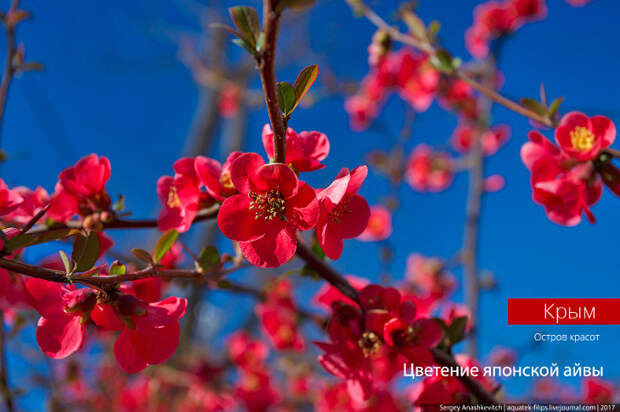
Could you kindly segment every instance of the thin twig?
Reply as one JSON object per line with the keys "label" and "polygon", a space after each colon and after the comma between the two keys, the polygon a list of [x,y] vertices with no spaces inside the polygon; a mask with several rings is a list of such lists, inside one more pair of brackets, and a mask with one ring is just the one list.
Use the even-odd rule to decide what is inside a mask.
{"label": "thin twig", "polygon": [[10,21],[12,15],[18,10],[19,4],[19,0],[13,0],[9,10],[5,16],[5,21],[7,44],[6,57],[2,80],[0,84],[0,143],[1,141],[1,134],[5,108],[11,81],[15,72],[15,68],[13,63],[13,59],[17,49],[16,47],[15,34],[15,24]]}

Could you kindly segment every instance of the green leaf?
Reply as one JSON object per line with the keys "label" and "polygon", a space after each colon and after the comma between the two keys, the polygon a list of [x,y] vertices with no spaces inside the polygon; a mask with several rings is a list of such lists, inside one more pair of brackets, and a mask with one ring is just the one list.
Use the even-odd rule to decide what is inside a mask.
{"label": "green leaf", "polygon": [[295,106],[295,102],[296,98],[294,88],[289,83],[285,82],[278,82],[276,86],[277,88],[277,92],[280,109],[286,116],[290,115]]}
{"label": "green leaf", "polygon": [[252,50],[255,50],[257,40],[260,30],[260,24],[257,12],[254,8],[245,6],[237,6],[229,9],[229,11],[234,23],[242,35],[242,38],[246,40],[250,45]]}
{"label": "green leaf", "polygon": [[453,321],[447,329],[446,333],[448,336],[452,345],[456,344],[464,339],[466,327],[468,322],[468,316],[463,316],[455,319]]}
{"label": "green leaf", "polygon": [[432,40],[436,37],[441,28],[441,24],[439,21],[435,20],[430,23],[427,31],[429,39]]}
{"label": "green leaf", "polygon": [[319,70],[318,69],[318,65],[315,64],[307,67],[302,70],[295,81],[293,86],[295,93],[295,103],[290,112],[294,111],[303,98],[317,78]]}
{"label": "green leaf", "polygon": [[409,10],[403,12],[403,18],[405,23],[408,27],[410,32],[419,39],[426,39],[426,27],[424,23],[416,14]]}
{"label": "green leaf", "polygon": [[278,4],[279,11],[285,8],[290,8],[296,10],[301,10],[310,7],[316,3],[316,0],[280,0]]}
{"label": "green leaf", "polygon": [[242,38],[238,38],[232,40],[233,43],[243,48],[254,56],[256,53],[255,48],[244,39]]}
{"label": "green leaf", "polygon": [[522,98],[520,102],[524,106],[536,113],[542,116],[547,116],[548,111],[546,107],[541,103],[534,99],[528,98]]}
{"label": "green leaf", "polygon": [[61,250],[60,252],[59,250],[59,254],[64,267],[65,267],[65,272],[66,274],[70,274],[72,271],[72,266],[70,261],[68,257],[65,252]]}
{"label": "green leaf", "polygon": [[135,248],[131,250],[131,253],[137,258],[145,262],[145,263],[152,264],[153,260],[149,252],[148,252],[143,249],[139,248]]}
{"label": "green leaf", "polygon": [[220,267],[221,263],[221,259],[218,251],[215,246],[210,245],[202,249],[199,255],[197,264],[205,271],[211,271]]}
{"label": "green leaf", "polygon": [[549,107],[548,113],[549,117],[553,117],[557,112],[561,104],[564,100],[564,97],[560,97],[553,100],[553,101]]}
{"label": "green leaf", "polygon": [[109,269],[109,274],[112,275],[124,275],[126,272],[126,268],[124,264],[121,264],[118,260],[113,262]]}
{"label": "green leaf", "polygon": [[94,266],[99,256],[100,250],[99,239],[96,232],[91,232],[87,237],[81,234],[76,234],[74,244],[72,255],[72,260],[76,272],[83,272],[89,270]]}
{"label": "green leaf", "polygon": [[153,255],[154,262],[158,263],[170,249],[177,239],[179,234],[176,229],[170,229],[162,235],[156,244],[155,249]]}
{"label": "green leaf", "polygon": [[124,195],[120,194],[118,199],[113,205],[113,210],[117,212],[120,212],[124,210],[125,208],[125,199]]}
{"label": "green leaf", "polygon": [[454,59],[451,54],[447,51],[442,49],[443,50],[439,50],[430,57],[430,62],[433,67],[441,72],[449,74],[453,72],[461,63],[460,59]]}
{"label": "green leaf", "polygon": [[16,236],[8,240],[6,244],[6,251],[11,252],[26,247],[61,239],[78,232],[76,229],[64,228],[60,229],[53,229],[37,234],[38,233],[23,234]]}

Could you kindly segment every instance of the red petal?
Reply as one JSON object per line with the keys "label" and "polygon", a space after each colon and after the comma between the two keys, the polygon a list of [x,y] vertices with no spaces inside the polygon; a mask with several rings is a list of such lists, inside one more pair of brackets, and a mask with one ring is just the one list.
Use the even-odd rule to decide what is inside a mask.
{"label": "red petal", "polygon": [[366,165],[361,165],[363,166],[359,166],[351,171],[351,178],[347,190],[347,194],[354,194],[358,192],[366,178],[368,173],[368,169]]}
{"label": "red petal", "polygon": [[330,144],[326,135],[316,131],[303,131],[299,133],[300,143],[304,156],[313,159],[321,161],[326,158],[330,150]]}
{"label": "red petal", "polygon": [[112,306],[107,304],[97,304],[93,309],[90,314],[90,318],[96,325],[104,329],[109,330],[121,330],[125,327],[116,314]]}
{"label": "red petal", "polygon": [[180,327],[178,322],[174,322],[165,326],[156,328],[144,328],[138,327],[134,330],[130,330],[130,339],[137,353],[143,359],[149,364],[159,364],[164,362],[170,358],[174,353],[179,343]]}
{"label": "red petal", "polygon": [[605,116],[593,116],[590,120],[593,128],[593,132],[598,138],[600,135],[601,143],[601,147],[604,148],[608,147],[610,144],[614,142],[616,135],[616,128],[614,123],[610,119]]}
{"label": "red petal", "polygon": [[147,312],[145,316],[136,316],[134,319],[138,328],[153,328],[166,326],[172,323],[177,323],[180,318],[184,316],[187,308],[187,299],[172,296],[162,301],[154,303],[148,305],[146,309]]}
{"label": "red petal", "polygon": [[209,194],[216,199],[221,201],[225,199],[221,194],[221,189],[220,180],[222,169],[221,164],[216,160],[202,156],[197,156],[195,160],[195,170],[206,189]]}
{"label": "red petal", "polygon": [[326,204],[327,210],[329,211],[342,200],[347,190],[351,176],[349,170],[346,168],[342,168],[338,175],[332,183],[326,188],[317,193],[317,198],[320,200],[328,199],[331,203]]}
{"label": "red petal", "polygon": [[370,208],[366,200],[362,197],[356,194],[351,196],[348,201],[348,207],[351,211],[351,213],[344,213],[341,215],[339,224],[342,235],[343,238],[348,239],[354,238],[360,235],[367,228],[370,215]]}
{"label": "red petal", "polygon": [[265,124],[265,125],[262,131],[262,141],[268,158],[273,160],[274,156],[273,135],[272,129],[269,124]]}
{"label": "red petal", "polygon": [[121,333],[117,339],[114,346],[114,354],[117,361],[123,370],[128,373],[135,373],[142,370],[148,366],[147,362],[138,354],[133,344],[130,336],[132,332],[130,329],[125,328]]}
{"label": "red petal", "polygon": [[251,191],[251,183],[258,169],[265,164],[265,163],[261,156],[255,153],[245,153],[232,162],[230,169],[231,179],[238,192],[246,194]]}
{"label": "red petal", "polygon": [[314,227],[318,221],[320,213],[320,207],[314,191],[309,185],[304,182],[300,182],[296,196],[286,199],[286,216],[288,223],[300,230],[308,230]]}
{"label": "red petal", "polygon": [[63,290],[62,286],[59,283],[47,281],[36,278],[29,278],[24,284],[30,302],[34,308],[38,311],[40,315],[46,318],[52,318],[66,314],[63,309],[64,303],[62,298]]}
{"label": "red petal", "polygon": [[250,242],[240,242],[239,245],[243,254],[250,263],[259,267],[278,267],[287,262],[292,258],[296,251],[297,246],[296,231],[292,226],[287,226],[274,234],[270,233],[266,234],[263,238]]}
{"label": "red petal", "polygon": [[79,316],[73,316],[65,314],[64,316],[57,316],[51,319],[40,317],[36,332],[37,341],[41,349],[45,354],[54,359],[63,359],[70,355],[81,347],[83,341],[85,328]]}
{"label": "red petal", "polygon": [[251,181],[252,190],[259,192],[266,192],[272,189],[279,190],[285,199],[287,199],[293,196],[297,193],[298,183],[297,177],[291,168],[283,164],[267,164],[258,168],[254,177]]}
{"label": "red petal", "polygon": [[427,348],[431,348],[436,346],[441,341],[442,337],[442,332],[441,328],[438,323],[433,320],[429,319],[419,319],[415,324],[419,329],[416,334],[416,344],[423,347]]}
{"label": "red petal", "polygon": [[268,228],[265,219],[261,218],[257,219],[254,211],[250,210],[250,199],[245,193],[228,197],[222,204],[217,217],[217,222],[220,229],[225,236],[233,240],[245,242],[257,240],[263,236]]}
{"label": "red petal", "polygon": [[317,239],[323,251],[330,259],[334,260],[339,259],[342,253],[344,246],[343,238],[340,232],[340,226],[335,224],[327,223],[320,226],[317,225],[316,229]]}

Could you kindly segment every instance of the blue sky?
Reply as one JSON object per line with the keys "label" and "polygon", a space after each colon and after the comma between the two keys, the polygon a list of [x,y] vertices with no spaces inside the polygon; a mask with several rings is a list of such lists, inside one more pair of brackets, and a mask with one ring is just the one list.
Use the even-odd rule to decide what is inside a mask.
{"label": "blue sky", "polygon": [[[10,185],[43,186],[52,192],[58,173],[81,157],[93,152],[110,157],[113,175],[107,187],[111,195],[126,194],[126,204],[136,217],[155,217],[159,208],[154,187],[158,176],[171,173],[172,162],[182,155],[200,97],[189,71],[177,58],[179,34],[200,34],[199,2],[184,1],[80,2],[73,0],[60,7],[53,2],[21,2],[36,18],[20,27],[18,38],[25,43],[27,59],[44,62],[45,72],[24,75],[13,83],[2,133],[2,148],[9,153],[9,160],[2,168],[2,178]],[[493,111],[494,123],[508,123],[512,129],[512,139],[488,162],[488,174],[502,174],[508,183],[504,191],[485,197],[481,234],[480,268],[494,272],[500,289],[485,293],[481,302],[481,347],[483,355],[496,345],[523,347],[531,343],[536,327],[507,325],[506,302],[507,297],[617,297],[620,274],[616,264],[619,200],[607,191],[593,210],[599,222],[566,229],[549,222],[540,206],[532,203],[529,176],[518,155],[530,126],[526,120],[500,107]],[[536,97],[540,81],[544,83],[549,97],[566,96],[561,111],[580,110],[590,115],[603,114],[619,122],[617,68],[620,63],[615,27],[609,20],[620,15],[620,4],[611,0],[596,0],[585,8],[574,8],[560,0],[549,0],[549,18],[527,25],[507,41],[499,65],[506,78],[503,93],[515,97]],[[391,269],[395,279],[403,277],[407,255],[414,252],[450,258],[461,246],[467,183],[465,175],[459,175],[449,190],[438,194],[417,194],[405,185],[398,190],[401,207],[394,216],[395,230],[390,242],[397,252]],[[303,52],[278,73],[280,79],[291,81],[302,67],[315,63],[328,67],[340,78],[360,80],[368,71],[366,48],[375,29],[366,20],[353,18],[345,2],[319,0],[301,31],[314,53]],[[394,141],[373,131],[351,132],[340,96],[321,101],[310,109],[298,109],[289,125],[297,130],[319,130],[327,134],[333,147],[324,170],[303,177],[316,186],[327,185],[343,166],[351,168],[363,163],[369,149],[388,148]],[[620,367],[617,357],[618,326],[594,327],[545,327],[545,331],[592,332],[601,334],[600,344],[547,344],[528,352],[522,364],[547,365],[551,362],[605,365],[605,377],[618,380]],[[479,1],[420,1],[419,14],[425,21],[441,20],[441,43],[456,55],[469,60],[462,35],[472,21],[472,9]],[[447,142],[457,120],[434,104],[425,114],[417,116],[407,150],[422,142],[437,145]],[[377,245],[348,240],[343,257],[333,264],[341,271],[377,280],[380,269]],[[250,113],[245,149],[261,153],[260,132],[268,117],[262,107]],[[395,97],[384,107],[380,122],[397,135],[404,121],[402,103]],[[373,205],[389,192],[384,178],[371,174],[361,192]],[[250,310],[250,301],[217,293],[208,295],[212,306],[240,305]],[[148,236],[132,237],[120,232],[114,236],[120,246],[147,246]],[[532,382],[524,378],[505,382],[510,394],[524,393]],[[397,5],[396,1],[374,1],[375,9],[388,18]],[[309,296],[319,286],[304,280],[300,296]],[[235,279],[252,283],[251,272],[235,274]],[[225,331],[240,321],[237,317],[225,320]],[[34,407],[41,398],[32,397],[22,405]],[[12,355],[11,366],[22,366],[22,360]],[[29,255],[33,259],[50,250],[41,250]],[[30,328],[23,339],[33,341]],[[237,5],[227,1],[216,4]]]}

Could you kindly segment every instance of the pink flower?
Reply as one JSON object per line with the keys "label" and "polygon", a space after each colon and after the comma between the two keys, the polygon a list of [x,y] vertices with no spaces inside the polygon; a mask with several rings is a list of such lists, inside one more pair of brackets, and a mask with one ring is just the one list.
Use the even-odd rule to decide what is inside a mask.
{"label": "pink flower", "polygon": [[[506,125],[498,125],[482,134],[482,148],[485,155],[494,155],[498,150],[508,139],[510,135],[510,128]],[[468,123],[460,123],[453,133],[452,143],[455,149],[465,153],[471,150],[477,132],[474,126]]]}
{"label": "pink flower", "polygon": [[111,166],[107,157],[100,157],[95,154],[91,154],[81,159],[74,165],[62,171],[59,176],[59,180],[55,188],[55,192],[51,199],[51,204],[48,213],[49,217],[57,221],[65,221],[77,214],[86,216],[96,211],[108,210],[112,201],[104,188],[111,174]]}
{"label": "pink flower", "polygon": [[114,355],[121,368],[128,373],[134,373],[144,369],[149,365],[162,363],[171,357],[179,343],[180,330],[179,319],[184,316],[187,306],[187,299],[171,297],[158,302],[146,303],[132,295],[122,294],[111,304],[97,305],[91,314],[92,320],[100,327],[110,330],[122,330],[114,346]]}
{"label": "pink flower", "polygon": [[241,91],[237,85],[231,82],[227,82],[223,84],[219,94],[218,107],[220,115],[225,118],[231,118],[235,116],[238,111],[240,99],[241,99]]}
{"label": "pink flower", "polygon": [[438,152],[433,152],[431,148],[424,144],[419,144],[411,153],[408,160],[405,179],[414,190],[422,192],[437,192],[445,189],[452,183],[454,172],[454,168],[451,157],[446,153]]}
{"label": "pink flower", "polygon": [[291,294],[291,286],[289,281],[280,281],[267,292],[265,302],[261,303],[256,306],[256,314],[260,321],[263,329],[269,338],[275,348],[279,350],[292,349],[296,351],[303,351],[305,348],[304,340],[298,328],[297,313],[296,307]]}
{"label": "pink flower", "polygon": [[231,169],[231,179],[240,194],[229,197],[223,203],[217,217],[218,226],[225,236],[238,242],[245,258],[252,264],[261,267],[277,267],[287,262],[295,253],[297,246],[296,230],[307,230],[313,228],[318,221],[320,209],[313,189],[304,182],[298,180],[296,175],[288,166],[281,164],[266,164],[260,156],[254,153],[246,153],[233,162]]}
{"label": "pink flower", "polygon": [[[329,140],[325,134],[315,131],[303,131],[298,134],[291,128],[288,128],[286,132],[286,164],[290,166],[297,172],[305,172],[312,171],[324,168],[324,166],[320,161],[324,160],[329,153],[330,147]],[[269,159],[274,159],[273,133],[269,124],[265,124],[262,133],[262,139],[265,150]]]}
{"label": "pink flower", "polygon": [[351,172],[344,167],[331,185],[324,189],[317,191],[317,197],[322,210],[316,228],[317,239],[325,254],[331,259],[339,259],[344,247],[343,239],[351,239],[357,237],[366,229],[370,216],[370,209],[365,199],[357,194],[367,175],[367,166],[360,166]]}
{"label": "pink flower", "polygon": [[497,192],[503,189],[505,185],[505,180],[503,176],[496,174],[485,178],[484,183],[484,190],[487,192]]}
{"label": "pink flower", "polygon": [[579,161],[591,160],[598,155],[601,150],[609,146],[615,140],[616,134],[616,129],[614,123],[608,118],[604,116],[594,116],[590,118],[579,112],[570,112],[563,116],[555,132],[555,137],[558,144],[563,152],[570,157]]}
{"label": "pink flower", "polygon": [[49,200],[49,195],[46,190],[39,186],[33,191],[24,186],[14,187],[13,191],[17,193],[23,200],[15,210],[9,214],[8,219],[17,223],[24,224],[31,220],[38,212],[48,204]]}
{"label": "pink flower", "polygon": [[212,202],[207,193],[200,191],[201,182],[196,172],[193,158],[186,157],[180,159],[174,163],[173,168],[175,172],[175,177],[165,176],[160,177],[157,183],[157,193],[163,208],[158,217],[158,225],[161,231],[166,231],[173,228],[181,232],[186,232],[190,227],[198,211]]}
{"label": "pink flower", "polygon": [[229,351],[229,355],[232,361],[239,367],[246,370],[259,370],[264,368],[266,359],[268,355],[268,347],[260,341],[254,339],[244,331],[238,331],[229,337],[227,345]]}
{"label": "pink flower", "polygon": [[381,241],[387,239],[392,233],[392,216],[388,209],[382,206],[373,206],[370,210],[370,215],[366,229],[357,238],[359,241]]}
{"label": "pink flower", "polygon": [[0,216],[4,216],[13,212],[22,204],[23,198],[16,189],[10,190],[2,179],[0,179]]}
{"label": "pink flower", "polygon": [[37,341],[42,351],[51,358],[58,359],[65,358],[80,348],[83,342],[86,322],[97,300],[95,292],[91,289],[79,289],[35,278],[30,278],[24,284],[31,303],[41,316],[38,322],[36,334]]}
{"label": "pink flower", "polygon": [[216,160],[202,156],[197,156],[195,160],[195,169],[197,174],[210,196],[219,201],[222,201],[226,198],[238,193],[231,179],[230,170],[232,162],[244,153],[235,151],[229,155],[223,166]]}

